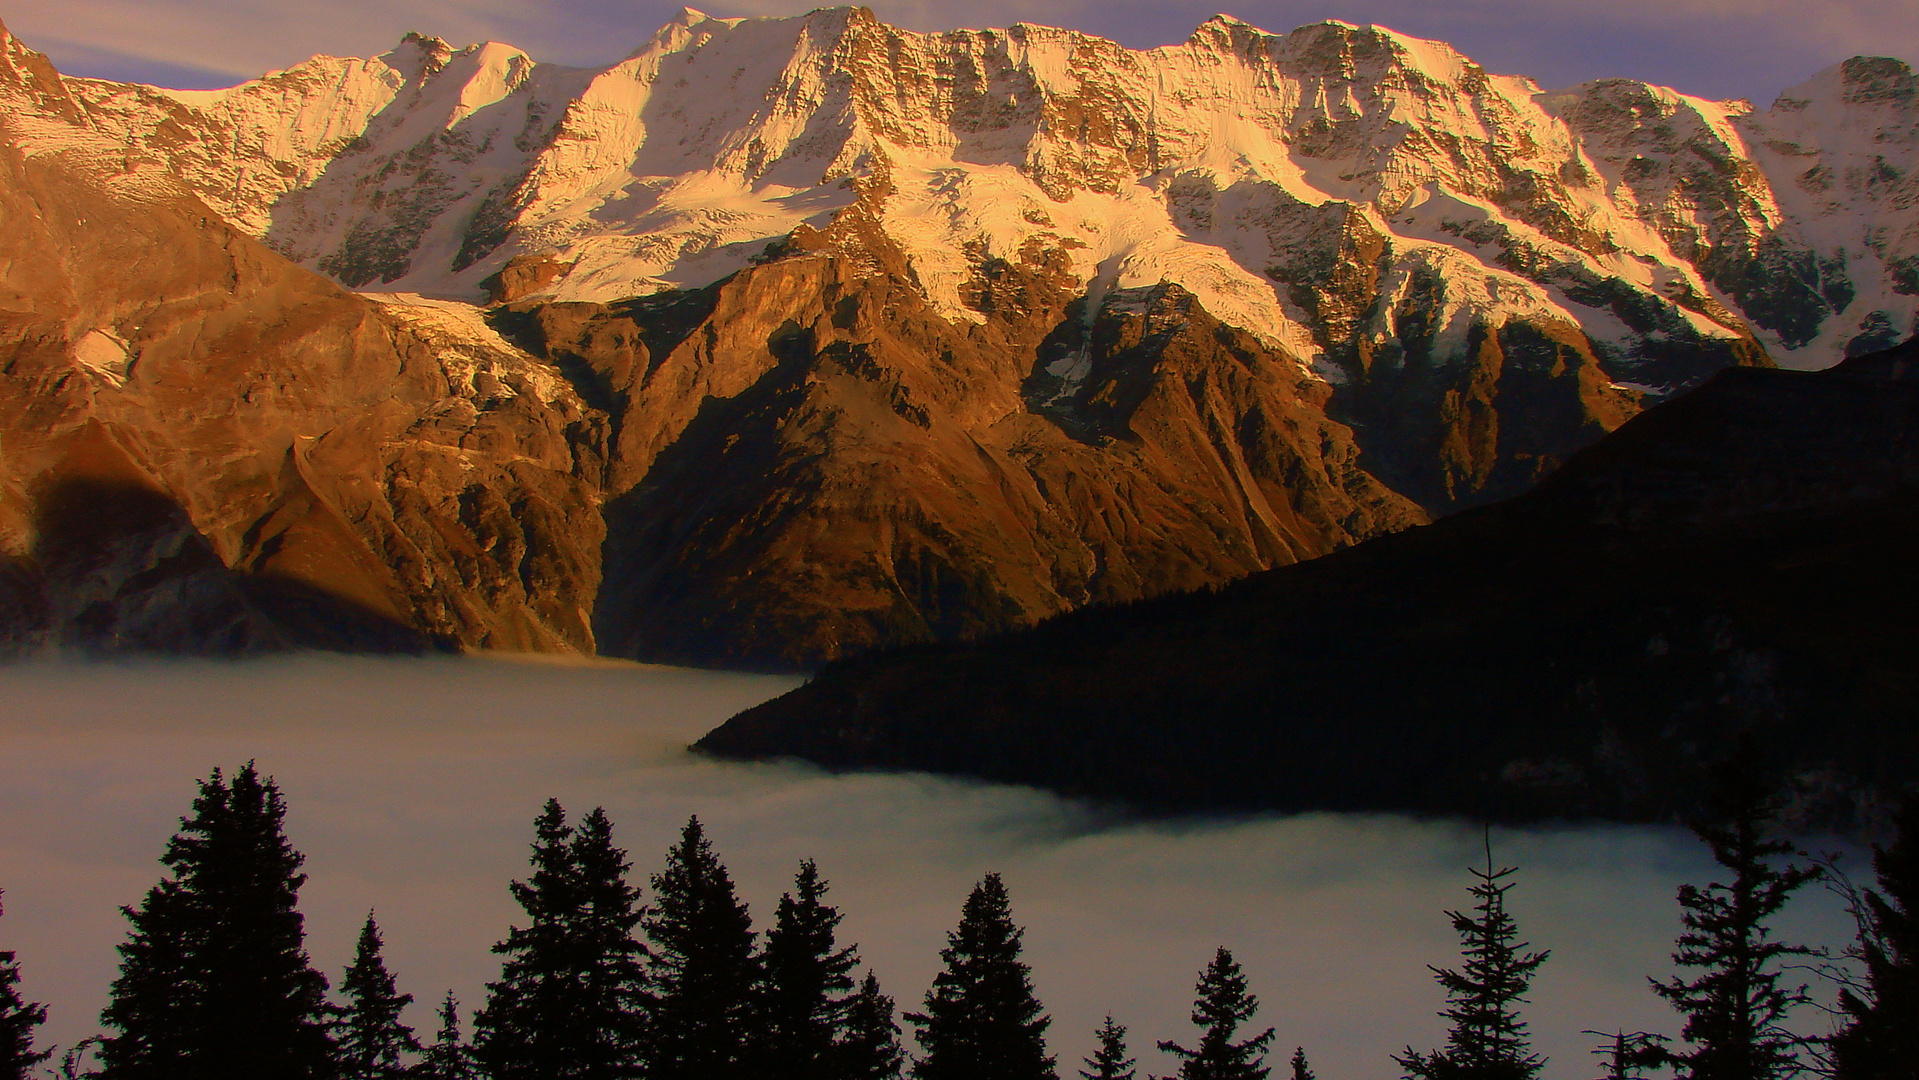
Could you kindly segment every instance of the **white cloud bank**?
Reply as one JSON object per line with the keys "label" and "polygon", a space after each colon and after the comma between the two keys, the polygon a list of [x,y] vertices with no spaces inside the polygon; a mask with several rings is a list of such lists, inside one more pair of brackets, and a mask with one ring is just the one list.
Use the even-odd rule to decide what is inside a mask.
{"label": "white cloud bank", "polygon": [[[844,927],[902,1007],[918,1007],[966,891],[987,870],[1005,873],[1065,1075],[1091,1047],[1091,1029],[1108,1010],[1132,1028],[1135,1048],[1186,1036],[1192,979],[1219,943],[1242,959],[1285,1054],[1303,1043],[1323,1080],[1391,1076],[1390,1052],[1441,1040],[1440,995],[1423,965],[1457,963],[1456,942],[1441,909],[1462,906],[1478,838],[1469,828],[1377,817],[1329,816],[1125,825],[1030,790],[958,783],[911,775],[830,777],[799,766],[743,766],[693,759],[679,748],[728,714],[791,686],[791,680],[630,666],[573,667],[481,661],[309,658],[225,665],[203,663],[0,667],[0,884],[7,892],[0,947],[19,950],[28,994],[53,1006],[49,1035],[64,1043],[93,1030],[125,931],[117,906],[136,902],[159,876],[157,857],[193,794],[195,778],[254,759],[280,781],[289,803],[287,829],[311,877],[302,897],[313,959],[337,981],[366,910],[377,908],[401,988],[417,996],[413,1022],[430,1031],[426,1008],[449,986],[472,1008],[499,967],[488,951],[517,915],[505,884],[525,872],[531,819],[549,794],[577,813],[605,804],[643,880],[691,813],[699,813],[757,917],[765,920],[801,857],[816,857],[847,917]],[[1663,970],[1676,922],[1673,887],[1711,872],[1699,845],[1670,830],[1592,828],[1497,833],[1498,856],[1523,867],[1512,903],[1526,937],[1555,954],[1541,973],[1529,1013],[1552,1080],[1591,1076],[1582,1028],[1676,1029],[1643,980]],[[1834,940],[1847,929],[1827,898],[1809,896],[1787,931]],[[1143,1068],[1166,1071],[1156,1052],[1142,1051]]]}

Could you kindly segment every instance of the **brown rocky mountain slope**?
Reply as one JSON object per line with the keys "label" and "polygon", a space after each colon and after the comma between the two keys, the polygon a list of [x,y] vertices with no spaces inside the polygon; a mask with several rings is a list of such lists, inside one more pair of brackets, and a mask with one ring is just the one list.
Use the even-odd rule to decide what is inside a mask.
{"label": "brown rocky mountain slope", "polygon": [[[626,656],[792,668],[877,645],[1000,630],[1096,600],[1127,600],[1311,557],[1424,517],[1362,468],[1349,430],[1324,416],[1326,387],[1285,352],[1218,323],[1176,287],[1136,290],[1088,318],[1044,251],[982,277],[971,298],[983,321],[954,323],[926,305],[897,254],[854,208],[826,233],[801,233],[782,256],[701,291],[611,305],[543,303],[503,311],[495,321],[541,358],[517,350],[455,304],[370,302],[290,264],[217,219],[160,169],[94,133],[45,60],[7,39],[8,149],[0,191],[10,223],[5,338],[9,643],[211,649],[303,641],[330,645],[602,650]],[[1086,349],[1092,372],[1070,396],[1035,378],[1035,361],[1066,331]]]}
{"label": "brown rocky mountain slope", "polygon": [[1092,327],[1091,375],[1072,401],[1055,401],[1051,415],[1031,406],[1034,360],[1061,329],[1080,330],[1072,293],[1039,256],[980,283],[976,302],[988,316],[980,325],[954,324],[928,308],[879,235],[858,236],[856,215],[804,253],[749,270],[693,299],[698,323],[647,348],[647,328],[672,317],[652,306],[545,305],[524,311],[521,325],[537,349],[597,385],[617,428],[607,516],[612,536],[597,623],[604,650],[625,656],[796,666],[889,643],[955,638],[1030,622],[1089,602],[1129,600],[1298,561],[1424,518],[1362,467],[1349,430],[1324,416],[1325,387],[1288,356],[1217,322],[1174,286],[1142,291],[1128,311],[1110,305]]}
{"label": "brown rocky mountain slope", "polygon": [[1751,734],[1787,769],[1802,818],[1840,827],[1856,823],[1919,777],[1919,637],[1914,631],[1919,585],[1911,557],[1919,529],[1919,340],[1821,373],[1734,369],[1624,425],[1525,496],[1207,591],[1066,615],[1028,631],[967,644],[897,651],[829,666],[803,687],[740,715],[704,738],[701,749],[733,757],[796,756],[834,767],[918,768],[1019,782],[1153,806],[1466,812],[1513,818],[1563,814],[1658,820],[1691,810],[1703,767]]}
{"label": "brown rocky mountain slope", "polygon": [[[1557,317],[1464,319],[1446,297],[1468,279],[1386,273],[1359,220],[1340,224],[1336,255],[1284,267],[1325,326],[1366,317],[1369,336],[1345,340],[1336,379],[1254,328],[1228,326],[1179,284],[1086,283],[1072,237],[1047,233],[1006,254],[969,251],[953,298],[937,299],[901,240],[887,169],[848,178],[836,208],[710,285],[619,301],[518,300],[480,309],[393,293],[376,303],[288,262],[209,209],[205,169],[190,193],[178,155],[218,147],[186,127],[158,142],[131,140],[95,86],[79,95],[37,54],[2,36],[4,309],[0,311],[6,605],[0,637],[12,651],[48,645],[226,650],[287,644],[596,651],[632,658],[795,669],[893,644],[972,638],[1096,603],[1126,602],[1313,558],[1501,492],[1517,491],[1641,407],[1622,371],[1680,386],[1726,363],[1768,363],[1752,336],[1729,330],[1694,348],[1606,361],[1578,326]],[[538,259],[502,266],[498,287],[542,279]]]}
{"label": "brown rocky mountain slope", "polygon": [[223,222],[170,177],[99,139],[58,73],[0,29],[0,490],[0,638],[11,652],[48,646],[226,651],[309,643],[338,647],[415,648],[431,645],[591,651],[589,613],[598,578],[601,524],[594,498],[605,419],[582,404],[563,381],[508,346],[434,325],[433,313],[385,308],[299,268]]}

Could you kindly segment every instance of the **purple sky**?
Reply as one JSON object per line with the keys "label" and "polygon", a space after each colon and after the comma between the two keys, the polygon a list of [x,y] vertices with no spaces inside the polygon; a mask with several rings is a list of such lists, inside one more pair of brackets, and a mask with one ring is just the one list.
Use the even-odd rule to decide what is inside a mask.
{"label": "purple sky", "polygon": [[[970,0],[884,0],[870,5],[889,22],[921,30],[1034,22],[1073,27],[1141,48],[1177,42],[1218,9],[1276,32],[1327,18],[1379,23],[1410,34],[1445,40],[1496,72],[1531,75],[1548,88],[1609,76],[1634,77],[1712,98],[1748,97],[1764,108],[1778,92],[1847,57],[1863,53],[1919,61],[1919,3],[1914,0],[1446,0]],[[321,53],[364,56],[384,51],[409,29],[437,35],[459,44],[486,39],[510,42],[542,60],[581,65],[609,64],[627,54],[679,9],[665,0],[330,0],[326,3],[276,3],[259,0],[29,0],[23,5],[0,5],[0,16],[25,43],[46,53],[67,73],[193,87],[219,87]],[[718,16],[795,14],[817,5],[799,0],[730,0],[703,8]]]}

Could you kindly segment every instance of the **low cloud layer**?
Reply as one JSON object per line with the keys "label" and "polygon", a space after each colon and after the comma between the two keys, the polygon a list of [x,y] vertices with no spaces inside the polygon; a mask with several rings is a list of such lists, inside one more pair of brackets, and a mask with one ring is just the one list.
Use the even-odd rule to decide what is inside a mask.
{"label": "low cloud layer", "polygon": [[[1853,54],[1873,54],[1919,60],[1919,10],[1908,0],[1832,0],[1813,9],[1795,0],[1624,0],[1600,5],[1584,0],[1245,0],[1235,6],[1212,0],[1049,0],[1042,3],[980,0],[961,6],[939,0],[877,0],[871,5],[882,18],[918,30],[997,26],[1023,21],[1072,26],[1142,48],[1180,41],[1219,8],[1275,32],[1328,18],[1383,24],[1415,35],[1446,40],[1497,72],[1531,75],[1549,88],[1601,77],[1634,77],[1714,98],[1748,97],[1764,108],[1778,92]],[[262,5],[251,0],[66,0],[0,11],[14,31],[74,74],[210,86],[227,84],[322,53],[364,56],[384,51],[411,29],[460,43],[491,39],[519,45],[541,60],[580,65],[610,64],[646,41],[680,6],[664,0],[339,0],[335,3]],[[737,0],[708,7],[718,15],[789,15],[817,6],[810,0]]]}
{"label": "low cloud layer", "polygon": [[[93,1031],[125,928],[117,906],[136,902],[160,875],[157,857],[204,774],[253,759],[283,785],[291,841],[309,857],[303,901],[313,959],[337,981],[367,909],[377,909],[400,986],[420,999],[411,1020],[430,1031],[427,1007],[449,986],[472,1008],[499,967],[488,951],[518,914],[505,885],[525,872],[531,819],[549,794],[577,813],[605,804],[641,878],[655,868],[688,814],[699,814],[759,920],[766,918],[801,858],[816,857],[847,917],[843,928],[902,1007],[918,1007],[966,891],[987,870],[1005,874],[1065,1074],[1092,1046],[1091,1030],[1107,1011],[1132,1027],[1136,1047],[1192,1034],[1186,1019],[1194,976],[1220,943],[1236,951],[1286,1054],[1304,1044],[1322,1080],[1393,1076],[1389,1053],[1441,1041],[1440,995],[1424,965],[1457,963],[1456,942],[1441,909],[1463,906],[1480,837],[1468,828],[1379,817],[1325,816],[1154,824],[1121,823],[1032,791],[900,775],[827,776],[800,766],[719,764],[685,755],[684,744],[734,711],[791,686],[791,680],[618,665],[578,667],[492,661],[309,658],[249,663],[10,667],[0,674],[0,887],[7,891],[0,947],[19,950],[28,995],[53,1005],[49,1034],[64,1044]],[[1512,903],[1526,937],[1552,951],[1528,1012],[1552,1080],[1591,1076],[1584,1028],[1677,1029],[1643,979],[1666,970],[1677,882],[1708,880],[1712,867],[1691,837],[1665,830],[1597,828],[1495,833],[1499,859],[1523,867]],[[1848,924],[1826,896],[1807,896],[1785,932],[1837,942]],[[1142,1052],[1142,1068],[1167,1071],[1159,1054]]]}

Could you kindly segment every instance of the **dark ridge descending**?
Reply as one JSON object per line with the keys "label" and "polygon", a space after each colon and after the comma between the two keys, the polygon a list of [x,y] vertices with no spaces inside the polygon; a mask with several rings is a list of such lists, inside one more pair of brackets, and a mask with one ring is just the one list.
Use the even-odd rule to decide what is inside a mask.
{"label": "dark ridge descending", "polygon": [[1796,823],[1851,829],[1880,820],[1890,797],[1919,777],[1919,569],[1919,340],[1814,373],[1736,367],[1625,424],[1523,496],[1205,591],[1070,613],[1023,632],[966,643],[891,652],[828,666],[804,687],[736,716],[697,743],[698,750],[732,758],[798,757],[830,767],[919,769],[1027,784],[1154,809],[1386,810],[1528,819],[1563,815],[1662,821],[1696,811],[1706,768],[1749,732],[1783,770]]}

